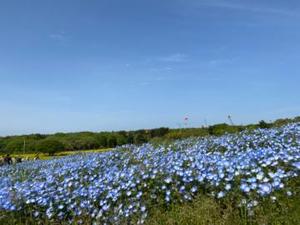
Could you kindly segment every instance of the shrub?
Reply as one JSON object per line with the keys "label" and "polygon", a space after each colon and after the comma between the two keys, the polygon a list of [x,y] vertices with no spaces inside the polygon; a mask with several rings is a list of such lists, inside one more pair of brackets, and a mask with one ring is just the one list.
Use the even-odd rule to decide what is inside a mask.
{"label": "shrub", "polygon": [[259,128],[265,129],[270,128],[272,124],[270,124],[266,122],[263,120],[261,120],[258,125],[259,125]]}
{"label": "shrub", "polygon": [[64,148],[64,146],[60,141],[54,140],[45,139],[40,141],[36,144],[36,151],[39,152],[47,153],[52,156],[59,151],[63,150]]}
{"label": "shrub", "polygon": [[8,153],[13,153],[22,151],[22,150],[24,147],[24,140],[22,139],[15,139],[10,141],[9,141],[5,147],[5,152]]}

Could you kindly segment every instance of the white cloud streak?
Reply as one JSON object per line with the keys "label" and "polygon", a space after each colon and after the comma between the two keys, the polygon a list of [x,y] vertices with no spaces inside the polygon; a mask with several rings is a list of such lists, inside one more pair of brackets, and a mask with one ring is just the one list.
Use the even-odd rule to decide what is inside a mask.
{"label": "white cloud streak", "polygon": [[169,56],[160,57],[159,56],[158,61],[167,62],[175,62],[173,63],[186,62],[188,59],[188,55],[180,53],[175,53],[177,54],[167,55]]}
{"label": "white cloud streak", "polygon": [[247,12],[266,14],[274,14],[288,16],[300,16],[299,12],[290,10],[290,9],[277,8],[269,7],[265,7],[253,4],[247,4],[239,2],[228,1],[222,0],[209,0],[211,1],[206,1],[198,2],[200,6],[204,6],[211,7],[228,9],[232,10],[249,11]]}
{"label": "white cloud streak", "polygon": [[66,34],[63,32],[59,33],[53,33],[49,35],[49,38],[56,41],[65,41],[66,39]]}

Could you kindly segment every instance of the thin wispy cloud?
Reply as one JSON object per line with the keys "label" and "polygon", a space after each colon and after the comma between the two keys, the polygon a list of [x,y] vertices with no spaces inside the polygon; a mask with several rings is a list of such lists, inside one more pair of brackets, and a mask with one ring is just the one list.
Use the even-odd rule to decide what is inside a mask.
{"label": "thin wispy cloud", "polygon": [[156,68],[151,68],[150,71],[153,72],[170,72],[174,69],[171,67],[158,67]]}
{"label": "thin wispy cloud", "polygon": [[217,59],[212,59],[208,61],[208,64],[214,66],[219,65],[230,64],[235,62],[236,60],[236,58],[215,58]]}
{"label": "thin wispy cloud", "polygon": [[177,63],[180,62],[186,62],[188,59],[188,55],[181,53],[175,53],[177,54],[173,54],[161,57],[158,58],[158,61],[165,62],[172,62],[176,63],[177,61]]}
{"label": "thin wispy cloud", "polygon": [[271,7],[261,6],[254,4],[246,4],[244,3],[231,1],[217,0],[216,1],[210,0],[211,1],[206,1],[198,2],[200,6],[205,6],[210,7],[227,9],[234,10],[246,11],[254,13],[273,14],[283,15],[288,16],[300,16],[299,12],[288,9],[277,8]]}
{"label": "thin wispy cloud", "polygon": [[49,35],[49,38],[56,41],[65,41],[67,38],[65,32],[62,32],[58,33],[53,33]]}
{"label": "thin wispy cloud", "polygon": [[148,86],[152,84],[152,82],[146,81],[142,82],[140,82],[139,85],[142,86]]}

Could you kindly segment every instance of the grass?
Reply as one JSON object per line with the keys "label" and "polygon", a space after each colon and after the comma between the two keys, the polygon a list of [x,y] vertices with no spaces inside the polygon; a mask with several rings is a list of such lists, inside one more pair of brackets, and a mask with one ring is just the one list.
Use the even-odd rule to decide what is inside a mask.
{"label": "grass", "polygon": [[[69,151],[64,151],[56,153],[54,156],[49,156],[48,154],[44,153],[40,153],[38,154],[40,159],[43,160],[51,159],[56,157],[60,157],[72,155],[78,154],[91,153],[98,153],[105,152],[111,150],[111,148],[107,148],[105,149],[87,150]],[[24,154],[11,154],[12,158],[13,157],[27,158],[32,160],[33,159],[37,156],[37,153],[26,153]]]}
{"label": "grass", "polygon": [[233,204],[236,200],[235,193],[230,197],[220,200],[203,195],[200,195],[191,202],[184,203],[180,205],[173,205],[167,208],[160,207],[152,209],[149,217],[145,224],[146,225],[300,225],[300,196],[299,192],[300,179],[294,180],[295,190],[299,191],[292,197],[287,197],[286,192],[281,191],[275,194],[278,200],[274,202],[269,198],[262,199],[257,207],[253,211],[254,215],[251,215],[245,206],[239,207]]}
{"label": "grass", "polygon": [[200,196],[193,201],[194,202],[184,204],[179,206],[172,206],[169,210],[154,209],[151,214],[145,225],[300,225],[300,205],[299,196],[296,197],[287,201],[283,201],[279,203],[266,202],[256,208],[254,216],[249,217],[243,212],[246,209],[234,207],[229,203],[226,204],[220,203],[214,199],[204,196]]}

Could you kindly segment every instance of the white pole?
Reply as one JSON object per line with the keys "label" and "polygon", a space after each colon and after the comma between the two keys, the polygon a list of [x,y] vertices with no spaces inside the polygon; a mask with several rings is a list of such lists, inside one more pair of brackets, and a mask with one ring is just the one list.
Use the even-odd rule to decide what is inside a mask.
{"label": "white pole", "polygon": [[23,148],[23,154],[25,154],[26,143],[25,138],[24,136],[23,141],[24,141]]}

